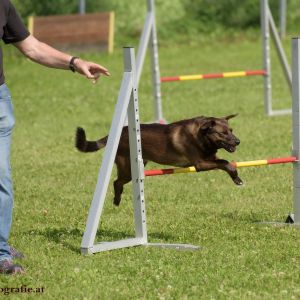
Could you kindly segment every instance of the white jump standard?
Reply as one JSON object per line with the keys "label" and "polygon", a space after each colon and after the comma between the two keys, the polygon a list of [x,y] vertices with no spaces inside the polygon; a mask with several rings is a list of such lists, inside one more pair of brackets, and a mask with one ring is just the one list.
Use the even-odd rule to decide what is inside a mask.
{"label": "white jump standard", "polygon": [[[140,131],[140,125],[138,105],[138,97],[134,48],[124,48],[124,74],[109,134],[107,143],[98,177],[96,188],[90,209],[81,247],[82,254],[90,254],[103,251],[141,245],[173,248],[183,250],[195,250],[200,247],[184,244],[154,244],[148,243],[147,237],[146,218],[146,213],[144,195],[144,168],[142,155]],[[130,150],[131,171],[132,175],[133,195],[135,230],[135,237],[128,239],[110,242],[105,242],[94,244],[100,219],[102,212],[116,154],[122,130],[128,113],[128,123]]]}
{"label": "white jump standard", "polygon": [[160,123],[164,123],[165,121],[163,117],[161,99],[161,92],[160,73],[158,57],[158,44],[156,27],[155,8],[154,0],[147,0],[147,13],[139,45],[137,55],[136,66],[137,64],[137,76],[136,74],[137,82],[138,87],[146,54],[147,46],[149,46],[151,54],[151,63],[153,88],[154,106],[156,122]]}
{"label": "white jump standard", "polygon": [[293,38],[292,41],[292,90],[293,102],[292,106],[293,136],[293,144],[292,155],[298,158],[298,162],[293,162],[293,213],[289,215],[286,221],[288,223],[293,223],[296,225],[300,225],[300,164],[299,160],[300,154],[300,38]]}
{"label": "white jump standard", "polygon": [[267,74],[264,77],[264,99],[265,113],[269,116],[288,114],[291,113],[291,109],[273,110],[272,105],[272,94],[271,71],[270,41],[270,30],[277,51],[278,57],[281,63],[282,68],[284,72],[285,78],[290,90],[292,90],[292,81],[290,67],[277,30],[272,14],[269,7],[268,0],[260,0],[261,27],[262,37],[263,61],[263,68]]}

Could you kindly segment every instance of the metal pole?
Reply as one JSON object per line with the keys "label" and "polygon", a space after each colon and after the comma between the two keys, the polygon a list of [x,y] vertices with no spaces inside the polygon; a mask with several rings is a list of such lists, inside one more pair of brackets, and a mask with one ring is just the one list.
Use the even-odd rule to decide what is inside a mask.
{"label": "metal pole", "polygon": [[286,0],[280,0],[279,7],[279,24],[280,22],[279,31],[281,39],[283,39],[285,37],[286,33],[286,9],[287,5]]}
{"label": "metal pole", "polygon": [[[142,245],[177,249],[180,250],[196,250],[200,247],[188,244],[177,244],[147,243],[147,237],[146,218],[144,194],[144,169],[141,144],[141,134],[139,118],[138,99],[136,69],[134,48],[124,48],[124,74],[114,115],[98,178],[97,184],[89,214],[81,246],[81,250],[82,254],[90,254],[98,252],[122,248]],[[118,147],[121,134],[127,111],[129,124],[128,125],[130,150],[130,157],[133,191],[135,230],[135,238],[100,243],[94,244],[99,223],[103,208],[113,164]]]}
{"label": "metal pole", "polygon": [[270,51],[270,43],[269,22],[269,18],[268,1],[266,0],[260,0],[261,20],[262,39],[263,57],[263,68],[266,72],[266,75],[264,77],[264,96],[265,112],[269,117],[272,113],[272,101],[271,78],[271,74]]}
{"label": "metal pole", "polygon": [[[292,108],[293,124],[293,148],[292,152],[299,160],[300,154],[300,115],[299,111],[300,103],[300,38],[292,38],[292,71],[293,93],[293,104]],[[300,161],[293,163],[293,201],[294,217],[293,219],[294,223],[300,225]]]}
{"label": "metal pole", "polygon": [[152,28],[150,40],[151,55],[152,65],[152,76],[154,89],[155,111],[156,121],[161,122],[165,121],[164,120],[162,111],[161,96],[161,89],[160,74],[158,56],[158,45],[156,28],[155,11],[155,7],[154,0],[149,0],[147,1],[148,7],[148,11],[152,13],[153,17]]}
{"label": "metal pole", "polygon": [[145,207],[144,190],[144,167],[142,155],[141,140],[140,121],[139,117],[138,98],[138,91],[136,71],[135,56],[133,48],[129,48],[127,54],[130,57],[125,59],[129,64],[128,68],[130,68],[133,75],[133,82],[132,91],[128,108],[128,127],[129,135],[130,153],[131,169],[133,189],[133,198],[134,212],[135,228],[136,238],[141,238],[141,243],[147,243],[146,213]]}
{"label": "metal pole", "polygon": [[152,29],[153,25],[153,14],[152,12],[148,12],[146,18],[138,49],[136,63],[137,68],[136,66],[137,72],[136,70],[137,77],[136,75],[137,86],[139,86],[139,83],[145,58],[147,49],[149,42]]}
{"label": "metal pole", "polygon": [[79,0],[79,14],[85,14],[86,12],[86,1],[84,0]]}
{"label": "metal pole", "polygon": [[281,64],[283,68],[285,77],[290,89],[291,92],[292,90],[292,79],[290,67],[287,59],[278,33],[276,27],[273,17],[269,9],[268,7],[268,10],[269,21],[271,32],[273,39]]}
{"label": "metal pole", "polygon": [[[101,166],[98,177],[97,183],[87,221],[86,227],[81,245],[82,253],[93,253],[94,243],[98,227],[104,204],[108,186],[120,138],[124,122],[127,114],[127,110],[132,90],[132,72],[125,60],[124,67],[124,74],[112,123]],[[124,50],[124,59],[129,56]]]}

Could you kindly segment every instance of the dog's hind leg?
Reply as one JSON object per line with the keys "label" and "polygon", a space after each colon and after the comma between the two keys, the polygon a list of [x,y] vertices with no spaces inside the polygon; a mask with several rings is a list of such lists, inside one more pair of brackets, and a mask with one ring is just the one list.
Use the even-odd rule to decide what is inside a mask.
{"label": "dog's hind leg", "polygon": [[113,205],[119,206],[119,205],[121,201],[121,196],[123,192],[123,186],[127,183],[131,181],[131,173],[130,158],[122,156],[117,156],[115,162],[117,166],[118,177],[117,178],[114,182],[114,192],[115,194],[113,203],[115,204]]}
{"label": "dog's hind leg", "polygon": [[[114,190],[115,194],[114,199],[114,205],[119,206],[121,200],[121,196],[123,192],[124,185],[131,181],[132,177],[131,176],[131,171],[130,158],[121,156],[117,156],[115,162],[117,166],[118,173],[118,177],[117,178],[114,182]],[[143,162],[145,167],[148,162],[148,161],[145,160]]]}

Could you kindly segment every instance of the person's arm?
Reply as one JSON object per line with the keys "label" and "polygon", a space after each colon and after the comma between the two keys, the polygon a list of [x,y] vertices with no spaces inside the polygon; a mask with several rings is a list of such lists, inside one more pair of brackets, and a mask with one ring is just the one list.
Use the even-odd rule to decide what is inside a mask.
{"label": "person's arm", "polygon": [[[33,61],[48,67],[60,69],[69,69],[70,63],[72,56],[69,55],[57,50],[50,46],[37,40],[34,36],[30,35],[22,41],[14,43],[14,44],[24,55]],[[74,63],[75,71],[85,76],[89,79],[92,79],[94,83],[100,76],[102,74],[109,76],[110,74],[106,68],[98,64],[80,59],[81,58],[75,58]]]}

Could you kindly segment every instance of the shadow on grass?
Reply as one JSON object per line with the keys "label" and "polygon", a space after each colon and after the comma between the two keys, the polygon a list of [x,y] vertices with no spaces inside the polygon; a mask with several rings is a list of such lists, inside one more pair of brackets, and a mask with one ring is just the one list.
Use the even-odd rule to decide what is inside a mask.
{"label": "shadow on grass", "polygon": [[[72,229],[68,228],[48,228],[43,229],[39,230],[30,230],[24,234],[43,236],[51,242],[53,242],[62,245],[67,248],[76,253],[80,254],[80,244],[73,245],[75,244],[67,240],[72,239],[72,241],[77,240],[82,238],[83,234],[82,230],[76,228]],[[95,243],[105,241],[109,242],[110,241],[120,240],[134,237],[134,233],[131,233],[123,231],[117,231],[109,229],[99,230],[97,232],[96,239]],[[149,239],[155,239],[167,241],[173,240],[174,237],[168,234],[157,232],[153,232],[148,234]]]}
{"label": "shadow on grass", "polygon": [[242,213],[235,211],[237,212],[231,212],[223,213],[219,214],[220,218],[224,218],[230,220],[234,222],[247,223],[251,224],[255,223],[255,224],[271,222],[285,222],[286,218],[288,215],[277,218],[277,219],[273,217],[266,213],[253,213],[255,212],[247,213]]}

